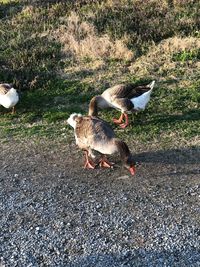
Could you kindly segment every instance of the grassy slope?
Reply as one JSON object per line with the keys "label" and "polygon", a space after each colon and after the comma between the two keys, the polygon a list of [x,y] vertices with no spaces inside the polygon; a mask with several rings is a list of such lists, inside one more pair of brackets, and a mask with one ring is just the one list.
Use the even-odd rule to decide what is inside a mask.
{"label": "grassy slope", "polygon": [[[185,1],[181,5],[174,1],[175,7],[168,6],[167,1],[161,1],[161,5],[155,5],[155,1],[150,1],[150,6],[141,5],[139,1],[123,1],[124,5],[115,5],[110,1],[104,1],[100,4],[86,5],[74,5],[53,1],[45,1],[45,5],[38,1],[33,1],[29,5],[24,1],[10,0],[3,0],[0,7],[0,40],[0,62],[2,67],[0,71],[0,80],[14,83],[22,91],[21,100],[17,107],[17,114],[11,115],[0,106],[0,138],[7,141],[11,137],[44,136],[53,138],[68,135],[68,128],[65,122],[71,112],[87,112],[89,99],[98,92],[102,92],[105,88],[118,82],[129,81],[137,83],[154,79],[157,81],[151,100],[146,110],[134,116],[133,125],[124,131],[118,130],[118,135],[126,139],[130,138],[138,142],[157,142],[161,145],[174,145],[181,141],[185,141],[191,144],[198,144],[200,112],[199,108],[200,98],[200,72],[198,71],[200,55],[200,47],[185,46],[184,49],[174,50],[167,54],[169,62],[173,65],[173,69],[165,67],[161,53],[156,59],[156,65],[144,72],[133,69],[139,63],[139,70],[143,69],[143,65],[153,54],[153,47],[159,45],[168,38],[177,36],[198,38],[198,3],[194,4],[190,1]],[[56,38],[49,38],[56,29],[66,22],[66,18],[70,15],[72,9],[79,15],[81,20],[86,21],[95,27],[97,35],[107,34],[113,40],[124,38],[128,47],[134,54],[131,60],[126,60],[110,57],[92,59],[88,56],[71,55],[70,53],[63,55],[62,42]],[[110,122],[112,117],[120,115],[117,111],[112,110],[111,112],[103,111],[100,115]]]}

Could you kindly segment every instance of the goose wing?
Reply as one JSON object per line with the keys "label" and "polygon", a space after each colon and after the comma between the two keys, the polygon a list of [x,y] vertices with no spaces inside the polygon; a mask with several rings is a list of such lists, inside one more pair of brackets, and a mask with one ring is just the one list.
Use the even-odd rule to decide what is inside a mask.
{"label": "goose wing", "polygon": [[76,125],[75,132],[77,139],[77,144],[81,147],[89,147],[95,150],[99,150],[98,149],[94,149],[98,147],[101,142],[101,144],[105,144],[107,143],[115,137],[114,131],[112,129],[107,122],[104,121],[98,118],[89,116],[86,116],[82,117],[77,117],[76,120]]}
{"label": "goose wing", "polygon": [[105,95],[109,94],[111,98],[126,98],[131,99],[135,97],[137,97],[150,90],[151,90],[154,84],[154,81],[152,85],[152,83],[147,85],[143,85],[137,86],[133,84],[120,84],[112,87],[106,90],[103,94],[103,95],[107,96]]}
{"label": "goose wing", "polygon": [[12,87],[8,84],[0,84],[0,95],[4,95],[8,93],[8,92]]}
{"label": "goose wing", "polygon": [[104,92],[102,95],[107,97],[108,94],[111,98],[126,98],[129,94],[132,89],[132,86],[128,84],[119,84],[114,86],[110,88],[109,88],[105,91]]}
{"label": "goose wing", "polygon": [[142,95],[152,89],[150,88],[152,87],[147,86],[143,85],[145,86],[140,85],[142,86],[139,86],[132,88],[133,89],[128,92],[126,97],[130,99],[138,97]]}

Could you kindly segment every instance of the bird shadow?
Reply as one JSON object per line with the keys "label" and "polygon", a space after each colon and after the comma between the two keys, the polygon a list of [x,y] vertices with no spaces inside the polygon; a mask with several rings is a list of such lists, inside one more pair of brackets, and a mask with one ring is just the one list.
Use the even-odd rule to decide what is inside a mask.
{"label": "bird shadow", "polygon": [[154,163],[173,164],[198,164],[200,161],[200,147],[198,146],[194,146],[196,147],[181,148],[164,150],[152,151],[143,152],[135,155],[136,160],[139,161],[147,163]]}
{"label": "bird shadow", "polygon": [[78,267],[78,266],[87,267],[92,266],[105,267],[128,266],[138,266],[142,267],[147,266],[163,266],[167,265],[174,266],[197,266],[198,260],[198,249],[188,246],[186,246],[182,251],[175,249],[169,251],[164,249],[159,251],[152,249],[145,249],[141,248],[129,250],[128,249],[125,253],[119,254],[114,253],[110,254],[105,254],[101,253],[97,254],[93,254],[85,257],[81,256],[77,257],[78,259],[65,266]]}
{"label": "bird shadow", "polygon": [[200,110],[198,109],[191,109],[186,111],[181,114],[177,115],[156,115],[158,116],[151,121],[150,119],[149,123],[157,124],[164,123],[172,123],[184,121],[196,121],[200,120]]}
{"label": "bird shadow", "polygon": [[[146,164],[151,164],[155,165],[157,164],[160,169],[162,164],[162,168],[166,169],[162,174],[163,178],[165,176],[170,176],[193,175],[200,175],[200,147],[198,146],[196,147],[180,148],[174,149],[151,151],[144,152],[134,155],[135,160],[138,164],[139,168]],[[168,166],[169,165],[175,166],[174,167],[174,168],[169,171]],[[154,177],[160,177],[160,173],[158,174],[154,173]]]}

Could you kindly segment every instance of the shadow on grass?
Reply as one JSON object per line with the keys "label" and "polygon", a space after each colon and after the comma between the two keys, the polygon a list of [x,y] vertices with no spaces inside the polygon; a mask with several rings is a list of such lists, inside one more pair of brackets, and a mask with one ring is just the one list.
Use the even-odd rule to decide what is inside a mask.
{"label": "shadow on grass", "polygon": [[25,41],[20,41],[15,43],[15,49],[19,51],[17,55],[15,54],[14,50],[6,49],[3,52],[0,59],[2,63],[3,67],[0,72],[0,78],[5,81],[13,83],[17,88],[19,90],[27,90],[28,87],[30,91],[34,88],[47,87],[50,81],[56,78],[57,68],[58,70],[58,64],[61,57],[61,49],[60,44],[49,40],[48,37],[38,37],[34,38],[31,38]]}
{"label": "shadow on grass", "polygon": [[5,119],[9,122],[16,123],[19,127],[19,122],[23,127],[23,123],[34,123],[43,120],[49,123],[64,120],[73,112],[87,114],[88,108],[88,104],[91,97],[91,93],[92,89],[88,84],[81,83],[80,81],[68,81],[55,78],[49,81],[48,87],[42,89],[25,91],[20,94],[20,100],[16,107],[16,113],[11,115],[10,111],[0,106],[0,116]]}
{"label": "shadow on grass", "polygon": [[[0,81],[11,83],[19,90],[34,90],[40,88],[48,88],[49,82],[57,78],[61,62],[62,55],[60,42],[54,40],[44,33],[44,27],[52,27],[53,22],[48,17],[48,2],[46,10],[43,10],[48,18],[41,23],[42,12],[40,8],[37,13],[38,19],[35,18],[35,10],[25,15],[21,13],[24,7],[37,3],[28,3],[25,1],[13,1],[11,2],[1,4],[0,11],[0,16],[4,18],[0,26],[0,62],[1,66],[0,71]],[[13,16],[15,20],[12,20]]]}
{"label": "shadow on grass", "polygon": [[77,109],[85,102],[89,101],[91,94],[90,90],[91,90],[90,86],[79,81],[67,81],[59,78],[49,81],[48,88],[40,90],[25,92],[22,96],[23,101],[19,104],[19,108],[30,111],[30,110],[34,111],[39,110],[46,110],[46,107],[52,108],[61,105],[65,105],[67,109],[71,107],[69,106],[77,105]]}
{"label": "shadow on grass", "polygon": [[9,17],[9,19],[10,19],[22,10],[24,5],[22,4],[24,3],[19,3],[19,1],[8,1],[10,2],[0,3],[0,19],[3,19]]}
{"label": "shadow on grass", "polygon": [[10,19],[18,13],[22,11],[25,6],[29,6],[30,5],[35,7],[39,7],[48,8],[55,4],[61,3],[67,5],[71,4],[71,1],[61,0],[44,0],[46,1],[39,0],[29,1],[17,0],[13,0],[11,1],[3,2],[3,4],[1,0],[0,5],[0,19],[8,18]]}
{"label": "shadow on grass", "polygon": [[162,124],[166,124],[168,123],[173,124],[178,122],[187,121],[196,121],[200,120],[200,110],[198,109],[191,109],[186,111],[182,113],[184,114],[174,115],[156,115],[152,120],[148,120],[149,125],[150,124],[154,124],[154,125],[158,124],[158,125]]}

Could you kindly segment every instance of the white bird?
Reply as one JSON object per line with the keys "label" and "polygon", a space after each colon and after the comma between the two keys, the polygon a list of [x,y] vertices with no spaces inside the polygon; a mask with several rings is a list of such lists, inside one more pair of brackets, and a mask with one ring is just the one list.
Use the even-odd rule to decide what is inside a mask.
{"label": "white bird", "polygon": [[18,102],[19,100],[19,96],[16,90],[9,84],[4,83],[0,83],[0,105],[1,105],[7,109],[12,108],[12,113],[16,112],[15,111],[15,106]]}
{"label": "white bird", "polygon": [[[98,108],[102,109],[111,107],[117,109],[121,111],[121,115],[119,119],[113,119],[113,123],[120,124],[121,129],[127,127],[129,123],[128,120],[128,114],[133,112],[137,112],[145,109],[150,99],[151,94],[155,83],[153,80],[150,84],[146,85],[136,86],[132,84],[119,84],[107,89],[100,95],[93,97],[90,102],[89,107],[89,111],[88,115],[93,116],[98,116]],[[125,123],[122,123],[123,119],[125,119]]]}
{"label": "white bird", "polygon": [[70,125],[74,128],[74,132],[76,141],[76,143],[85,153],[86,162],[85,163],[84,168],[93,169],[95,168],[95,164],[90,157],[92,157],[92,151],[94,150],[100,152],[101,156],[99,163],[100,167],[105,167],[109,168],[113,165],[107,160],[106,155],[110,155],[118,152],[124,167],[128,169],[133,176],[135,172],[135,162],[128,147],[126,143],[116,138],[114,132],[108,123],[96,117],[88,116],[83,116],[80,114],[73,113],[75,114],[71,114],[67,121],[69,125]]}

